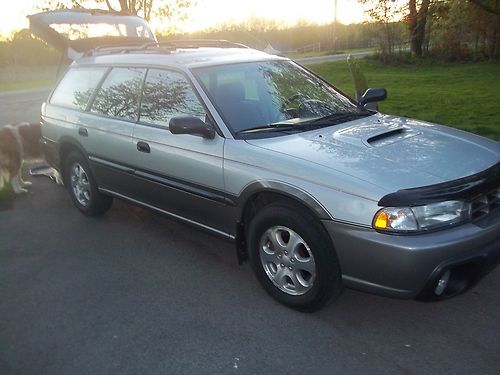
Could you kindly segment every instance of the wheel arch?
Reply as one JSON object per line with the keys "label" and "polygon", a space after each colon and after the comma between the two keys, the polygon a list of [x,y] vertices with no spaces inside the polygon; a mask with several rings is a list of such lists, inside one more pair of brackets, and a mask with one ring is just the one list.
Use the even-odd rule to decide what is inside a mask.
{"label": "wheel arch", "polygon": [[331,220],[332,216],[322,204],[308,193],[301,189],[292,185],[286,183],[274,181],[259,181],[248,185],[243,191],[238,199],[241,203],[238,205],[240,209],[237,216],[236,242],[238,261],[241,265],[248,257],[246,246],[246,229],[253,216],[260,210],[271,204],[278,203],[283,203],[292,207],[307,210],[311,215],[319,220]]}
{"label": "wheel arch", "polygon": [[66,173],[64,171],[67,156],[73,151],[76,151],[80,153],[86,158],[88,158],[88,154],[83,147],[77,140],[72,137],[66,136],[62,136],[59,141],[59,169],[60,169],[64,184],[67,185],[66,177]]}

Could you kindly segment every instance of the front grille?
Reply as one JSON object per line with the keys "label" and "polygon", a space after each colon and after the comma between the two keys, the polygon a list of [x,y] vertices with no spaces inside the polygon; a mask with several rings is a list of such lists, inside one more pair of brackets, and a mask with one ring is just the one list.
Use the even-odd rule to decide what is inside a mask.
{"label": "front grille", "polygon": [[478,197],[472,200],[471,204],[471,208],[470,215],[471,219],[478,219],[483,217],[487,215],[496,209],[500,208],[500,189],[496,189],[486,194],[482,194]]}

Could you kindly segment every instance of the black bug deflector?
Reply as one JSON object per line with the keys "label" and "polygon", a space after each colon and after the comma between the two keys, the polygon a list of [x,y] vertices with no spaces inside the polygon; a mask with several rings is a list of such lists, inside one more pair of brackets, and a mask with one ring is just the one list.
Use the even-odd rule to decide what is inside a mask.
{"label": "black bug deflector", "polygon": [[88,51],[99,46],[112,46],[129,45],[133,43],[140,44],[151,42],[156,42],[156,37],[150,29],[146,21],[139,17],[126,14],[101,10],[73,9],[69,10],[62,10],[40,13],[28,16],[31,32],[67,55],[70,59],[75,60]]}
{"label": "black bug deflector", "polygon": [[481,172],[474,175],[451,181],[434,185],[408,189],[403,189],[385,196],[380,199],[378,205],[384,207],[409,207],[450,200],[470,200],[479,195],[493,190],[500,187],[500,161],[497,164]]}

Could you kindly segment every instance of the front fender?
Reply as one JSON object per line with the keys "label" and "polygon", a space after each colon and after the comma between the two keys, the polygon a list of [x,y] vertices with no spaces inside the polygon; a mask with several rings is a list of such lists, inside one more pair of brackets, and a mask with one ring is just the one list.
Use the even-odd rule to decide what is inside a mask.
{"label": "front fender", "polygon": [[279,194],[290,198],[307,207],[316,214],[320,220],[331,220],[332,216],[322,204],[309,193],[293,185],[280,181],[266,180],[252,181],[244,187],[237,198],[236,204],[240,209],[238,217],[241,219],[245,205],[255,194],[266,192]]}

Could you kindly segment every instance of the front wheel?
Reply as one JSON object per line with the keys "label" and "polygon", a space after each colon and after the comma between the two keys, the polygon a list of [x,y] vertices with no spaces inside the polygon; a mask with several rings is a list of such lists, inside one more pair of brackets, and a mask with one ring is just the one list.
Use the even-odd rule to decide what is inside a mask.
{"label": "front wheel", "polygon": [[341,274],[336,254],[331,243],[330,239],[318,220],[305,210],[301,210],[281,205],[271,205],[258,212],[249,225],[247,234],[248,250],[252,267],[258,279],[268,293],[280,302],[290,307],[303,311],[310,312],[318,310],[331,300],[339,295],[342,289]]}
{"label": "front wheel", "polygon": [[86,160],[79,152],[71,152],[66,160],[66,170],[65,168],[67,186],[71,197],[75,206],[84,214],[88,216],[97,216],[103,214],[110,209],[113,201],[112,197],[101,194],[97,189],[97,185]]}

